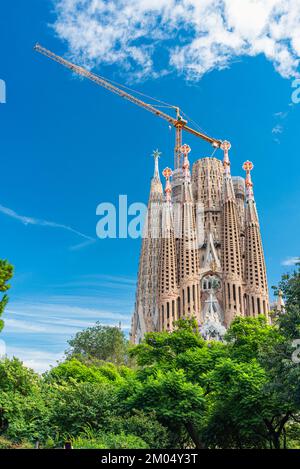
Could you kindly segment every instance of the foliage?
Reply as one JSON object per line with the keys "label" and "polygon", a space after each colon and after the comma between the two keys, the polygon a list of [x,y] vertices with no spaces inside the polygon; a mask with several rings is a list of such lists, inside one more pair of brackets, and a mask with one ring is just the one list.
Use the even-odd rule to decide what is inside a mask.
{"label": "foliage", "polygon": [[110,363],[101,362],[101,365],[97,366],[93,365],[88,366],[76,358],[72,358],[61,363],[46,373],[44,377],[46,382],[59,384],[76,381],[77,382],[102,383],[114,382],[118,383],[122,382],[123,379],[118,369],[114,364]]}
{"label": "foliage", "polygon": [[[10,287],[10,286],[7,282],[12,278],[13,274],[13,266],[8,263],[8,261],[0,259],[0,292],[6,292]],[[0,300],[0,318],[3,313],[8,301],[8,297],[5,293]],[[0,319],[0,333],[3,328],[4,324],[3,320]]]}
{"label": "foliage", "polygon": [[12,359],[4,358],[0,363],[0,386],[1,392],[13,392],[18,393],[25,396],[29,395],[33,390],[37,390],[40,382],[40,376],[31,369],[23,366],[22,362],[18,358],[13,357]]}
{"label": "foliage", "polygon": [[106,429],[110,417],[116,414],[118,406],[117,395],[116,390],[112,384],[105,383],[75,382],[58,385],[53,386],[51,398],[51,415],[49,423],[53,435],[62,434],[60,435],[78,436],[88,426],[98,431]]}
{"label": "foliage", "polygon": [[79,332],[68,342],[71,348],[66,353],[68,357],[78,357],[87,360],[100,360],[109,361],[116,364],[122,364],[127,362],[128,342],[123,331],[117,327],[104,326],[97,322],[95,326],[91,327]]}
{"label": "foliage", "polygon": [[0,422],[0,433],[4,433],[15,442],[19,442],[24,439],[29,440],[33,440],[43,435],[43,431],[46,432],[48,413],[45,396],[42,393],[42,382],[40,377],[32,370],[25,367],[18,359],[14,358],[10,360],[6,358],[0,362],[0,413],[1,417]]}
{"label": "foliage", "polygon": [[260,354],[270,351],[268,350],[274,347],[276,343],[280,343],[282,341],[282,337],[278,333],[277,328],[268,324],[264,316],[257,317],[238,317],[234,320],[225,336],[225,339],[229,345],[230,356],[238,360],[244,361],[248,361],[254,358],[258,358]]}
{"label": "foliage", "polygon": [[164,448],[168,446],[168,440],[169,436],[166,428],[158,421],[156,413],[152,411],[148,413],[134,409],[131,413],[124,414],[121,418],[120,415],[110,418],[109,427],[113,433],[118,434],[122,433],[134,435],[140,437],[147,444],[148,448]]}
{"label": "foliage", "polygon": [[[238,317],[232,322],[223,342],[205,341],[194,318],[181,318],[172,332],[148,333],[140,344],[130,349],[124,336],[119,329],[97,325],[78,334],[71,341],[66,360],[41,376],[28,369],[17,359],[5,359],[0,362],[0,447],[29,447],[38,439],[43,447],[62,447],[66,440],[71,440],[75,448],[257,448],[300,448],[300,364],[292,360],[294,339],[300,338],[300,277],[298,266],[295,272],[283,277],[279,285],[285,296],[286,306],[284,314],[278,316],[271,326],[264,317]],[[131,357],[136,365],[129,367]]]}
{"label": "foliage", "polygon": [[9,439],[0,436],[0,450],[3,449],[33,449],[33,445],[25,440],[20,442],[21,443],[15,443]]}
{"label": "foliage", "polygon": [[145,441],[141,438],[133,434],[125,433],[123,432],[115,434],[110,432],[106,433],[99,433],[99,434],[87,431],[76,438],[72,440],[72,445],[74,449],[107,449],[105,448],[114,449],[147,449],[148,447]]}
{"label": "foliage", "polygon": [[286,337],[292,339],[300,339],[300,262],[293,272],[288,274],[283,275],[282,279],[277,288],[273,287],[276,295],[280,289],[283,293],[286,305],[285,309],[285,313],[280,315],[277,320],[281,333]]}

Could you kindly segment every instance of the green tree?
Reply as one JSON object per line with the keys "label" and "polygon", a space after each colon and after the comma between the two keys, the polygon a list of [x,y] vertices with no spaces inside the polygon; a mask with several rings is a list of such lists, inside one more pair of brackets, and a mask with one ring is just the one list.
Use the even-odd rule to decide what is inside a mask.
{"label": "green tree", "polygon": [[103,383],[107,383],[111,382],[120,384],[126,375],[130,375],[131,371],[130,369],[124,370],[125,367],[119,370],[117,366],[112,363],[106,362],[101,362],[96,364],[86,364],[76,358],[70,358],[60,364],[44,374],[44,378],[46,382],[51,383],[62,384],[75,381],[78,382]]}
{"label": "green tree", "polygon": [[128,354],[128,342],[123,331],[117,327],[104,326],[97,322],[95,326],[86,329],[77,333],[68,343],[71,347],[66,351],[67,357],[77,357],[82,360],[89,361],[101,360],[111,362],[117,364],[122,364],[127,362]]}
{"label": "green tree", "polygon": [[[8,263],[8,261],[0,259],[0,292],[6,292],[10,287],[10,286],[7,282],[12,278],[13,274],[13,266]],[[3,313],[8,301],[8,297],[5,293],[0,300],[0,318]],[[0,333],[3,328],[4,324],[3,320],[0,319]]]}
{"label": "green tree", "polygon": [[269,351],[262,356],[262,363],[268,373],[269,379],[269,392],[276,396],[279,402],[278,407],[279,410],[275,419],[275,428],[273,428],[274,438],[277,438],[277,444],[285,447],[289,445],[289,438],[294,441],[298,438],[300,441],[300,375],[299,352],[295,358],[295,346],[299,348],[300,330],[300,265],[297,264],[295,270],[287,274],[283,275],[278,287],[273,289],[277,295],[279,289],[283,292],[285,303],[285,310],[275,318],[275,323],[281,338]]}
{"label": "green tree", "polygon": [[210,447],[235,448],[261,448],[270,447],[272,443],[277,447],[277,439],[273,433],[273,423],[279,410],[276,396],[271,394],[267,389],[268,377],[266,372],[256,359],[246,362],[238,362],[229,357],[220,361],[212,371],[207,374],[207,379],[210,391],[207,397],[209,404],[209,410],[207,422],[204,432],[207,443]]}
{"label": "green tree", "polygon": [[280,289],[282,291],[285,302],[285,310],[284,314],[280,314],[276,320],[282,334],[289,339],[293,340],[300,338],[300,262],[293,272],[283,275],[278,287],[273,287],[275,295],[277,295]]}
{"label": "green tree", "polygon": [[51,401],[51,415],[49,423],[49,433],[53,437],[60,435],[62,440],[68,436],[75,437],[79,435],[88,427],[98,432],[105,431],[108,427],[109,419],[117,413],[119,407],[117,397],[117,390],[114,384],[94,382],[75,382],[64,383],[60,385],[52,384],[50,389]]}
{"label": "green tree", "polygon": [[146,442],[140,437],[133,434],[121,432],[119,433],[105,432],[107,433],[96,433],[88,429],[77,437],[71,439],[73,448],[76,449],[145,449],[149,448]]}
{"label": "green tree", "polygon": [[199,382],[192,382],[189,377],[191,373],[189,368],[182,369],[185,354],[197,349],[201,349],[208,346],[199,332],[195,319],[183,319],[177,322],[175,331],[171,333],[164,332],[147,334],[144,341],[133,349],[131,353],[135,358],[140,368],[137,374],[138,383],[128,396],[124,398],[129,409],[139,408],[146,412],[155,411],[160,422],[167,427],[170,433],[174,436],[173,445],[188,445],[192,443],[198,448],[203,448],[199,429],[205,412],[205,399],[204,392]]}
{"label": "green tree", "polygon": [[32,370],[24,366],[21,361],[16,358],[10,359],[6,358],[0,362],[0,428],[0,432],[14,442],[19,442],[25,439],[33,441],[37,439],[45,437],[47,430],[48,412],[46,395],[42,393],[42,380],[40,376]]}
{"label": "green tree", "polygon": [[122,415],[115,416],[110,419],[109,426],[110,431],[117,435],[122,433],[134,435],[140,438],[142,438],[149,448],[164,448],[168,447],[169,437],[167,430],[158,420],[157,417],[156,412],[152,411],[147,413],[142,410],[134,410],[133,412]]}

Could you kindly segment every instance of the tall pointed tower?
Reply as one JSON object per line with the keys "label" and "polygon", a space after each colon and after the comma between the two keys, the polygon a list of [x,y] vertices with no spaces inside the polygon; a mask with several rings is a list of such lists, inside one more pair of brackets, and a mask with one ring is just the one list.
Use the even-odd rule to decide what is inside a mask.
{"label": "tall pointed tower", "polygon": [[161,244],[160,251],[159,278],[159,320],[160,330],[172,330],[174,321],[178,320],[178,308],[180,308],[179,299],[179,292],[177,282],[178,278],[176,248],[172,207],[171,196],[172,189],[171,188],[170,179],[172,172],[170,168],[166,168],[162,173],[166,180],[165,193],[165,199],[163,203],[162,212]]}
{"label": "tall pointed tower", "polygon": [[190,316],[194,316],[200,319],[200,301],[199,278],[199,262],[198,245],[194,204],[191,181],[190,166],[188,156],[191,150],[189,146],[185,144],[180,148],[183,155],[183,163],[182,167],[183,173],[183,178],[181,194],[181,205],[178,237],[179,235],[178,276],[178,280],[180,291],[180,315]]}
{"label": "tall pointed tower", "polygon": [[158,305],[159,287],[158,283],[159,273],[160,246],[161,224],[163,194],[163,190],[159,174],[159,166],[158,161],[160,154],[157,149],[153,154],[154,160],[154,174],[151,183],[147,214],[145,222],[143,238],[140,259],[136,295],[135,310],[132,318],[131,335],[131,340],[138,344],[146,332],[156,330],[160,330]]}
{"label": "tall pointed tower", "polygon": [[236,315],[242,315],[243,309],[242,299],[243,291],[242,269],[241,246],[238,213],[235,194],[230,169],[229,150],[231,146],[229,142],[224,141],[221,147],[224,152],[223,164],[224,168],[223,193],[222,228],[222,265],[224,285],[223,295],[224,299],[224,322],[227,327]]}
{"label": "tall pointed tower", "polygon": [[164,172],[166,183],[164,200],[158,173],[158,158],[155,154],[155,170],[151,185],[147,223],[148,238],[143,240],[139,271],[135,311],[133,317],[132,340],[137,343],[148,330],[172,330],[174,321],[185,316],[195,316],[200,323],[203,336],[208,339],[219,339],[223,337],[226,329],[236,316],[264,314],[268,318],[269,303],[266,271],[259,224],[253,193],[251,177],[252,163],[246,162],[243,167],[246,172],[246,178],[231,176],[229,155],[230,143],[225,140],[221,146],[223,153],[223,161],[213,157],[202,158],[194,162],[192,176],[190,172],[189,153],[191,148],[186,144],[178,149],[183,161],[182,166],[172,173],[172,186],[170,182],[171,171],[168,167]]}
{"label": "tall pointed tower", "polygon": [[252,162],[247,161],[243,164],[243,168],[246,172],[246,177],[245,181],[246,187],[246,203],[245,226],[245,302],[245,310],[247,315],[256,316],[260,314],[268,314],[269,307],[268,292],[265,263],[261,237],[258,216],[253,191],[253,184],[251,178],[251,170],[254,168]]}

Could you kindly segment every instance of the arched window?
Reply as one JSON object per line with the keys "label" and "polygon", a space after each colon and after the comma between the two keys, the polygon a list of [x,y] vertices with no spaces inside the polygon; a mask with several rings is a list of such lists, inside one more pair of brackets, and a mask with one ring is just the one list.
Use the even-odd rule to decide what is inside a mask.
{"label": "arched window", "polygon": [[215,275],[208,275],[202,278],[202,289],[205,290],[216,290],[220,288],[221,287],[221,283],[219,277]]}

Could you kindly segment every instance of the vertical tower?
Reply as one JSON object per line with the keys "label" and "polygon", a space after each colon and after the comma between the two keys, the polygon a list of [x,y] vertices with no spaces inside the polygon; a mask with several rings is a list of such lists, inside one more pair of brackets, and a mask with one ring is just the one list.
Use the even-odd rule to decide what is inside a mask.
{"label": "vertical tower", "polygon": [[[164,330],[172,330],[174,321],[183,316],[195,316],[201,324],[203,337],[219,339],[223,337],[226,329],[236,316],[264,314],[268,316],[269,305],[266,272],[259,223],[253,193],[251,177],[252,163],[247,161],[243,167],[246,172],[246,178],[231,176],[229,156],[230,143],[225,140],[221,146],[224,153],[223,162],[214,157],[198,159],[194,164],[192,178],[190,172],[189,156],[190,148],[187,144],[176,148],[177,162],[182,160],[182,168],[177,167],[173,173],[167,167],[163,173],[166,179],[165,199],[158,173],[158,152],[154,152],[155,170],[151,185],[146,230],[147,235],[142,244],[135,309],[132,327],[132,340],[137,343],[147,331]],[[170,179],[172,173],[172,187]]]}
{"label": "vertical tower", "polygon": [[224,141],[221,147],[224,152],[223,164],[224,168],[223,193],[223,212],[222,235],[222,252],[223,286],[224,309],[225,315],[225,324],[227,327],[236,315],[241,315],[243,310],[242,305],[242,265],[239,223],[236,200],[230,170],[229,152],[230,146],[229,142]]}
{"label": "vertical tower", "polygon": [[172,330],[174,321],[178,320],[179,295],[177,282],[178,274],[177,269],[176,246],[174,230],[171,196],[172,189],[171,188],[170,179],[172,172],[170,168],[165,168],[162,175],[166,178],[165,195],[165,199],[163,203],[162,212],[161,244],[160,253],[159,286],[159,320],[160,330]]}
{"label": "vertical tower", "polygon": [[192,182],[194,195],[194,199],[196,204],[196,218],[199,247],[200,277],[199,281],[200,289],[201,316],[204,327],[203,331],[206,337],[212,337],[220,334],[224,320],[223,305],[222,273],[221,258],[222,208],[223,166],[221,161],[215,158],[202,158],[194,163],[193,167]]}
{"label": "vertical tower", "polygon": [[181,147],[181,151],[183,155],[183,163],[182,167],[183,171],[182,194],[180,211],[179,228],[178,236],[179,236],[178,246],[179,250],[178,261],[178,280],[180,291],[180,315],[195,316],[200,320],[200,300],[199,277],[199,266],[198,245],[193,197],[192,190],[188,156],[191,149],[186,144]]}
{"label": "vertical tower", "polygon": [[157,149],[153,154],[154,160],[154,173],[152,178],[148,205],[147,216],[145,222],[141,252],[140,257],[136,296],[135,309],[132,319],[131,336],[131,340],[136,343],[140,341],[146,332],[160,329],[159,321],[158,306],[159,284],[158,286],[159,270],[160,246],[161,220],[161,216],[163,196],[163,190],[159,174],[159,168],[158,161],[160,154]]}
{"label": "vertical tower", "polygon": [[243,168],[246,172],[246,177],[245,181],[246,187],[246,203],[245,226],[245,302],[245,310],[247,315],[256,316],[260,314],[267,315],[269,307],[268,300],[268,292],[265,263],[258,218],[253,191],[253,184],[251,178],[251,170],[254,168],[252,162],[247,161],[243,164]]}

